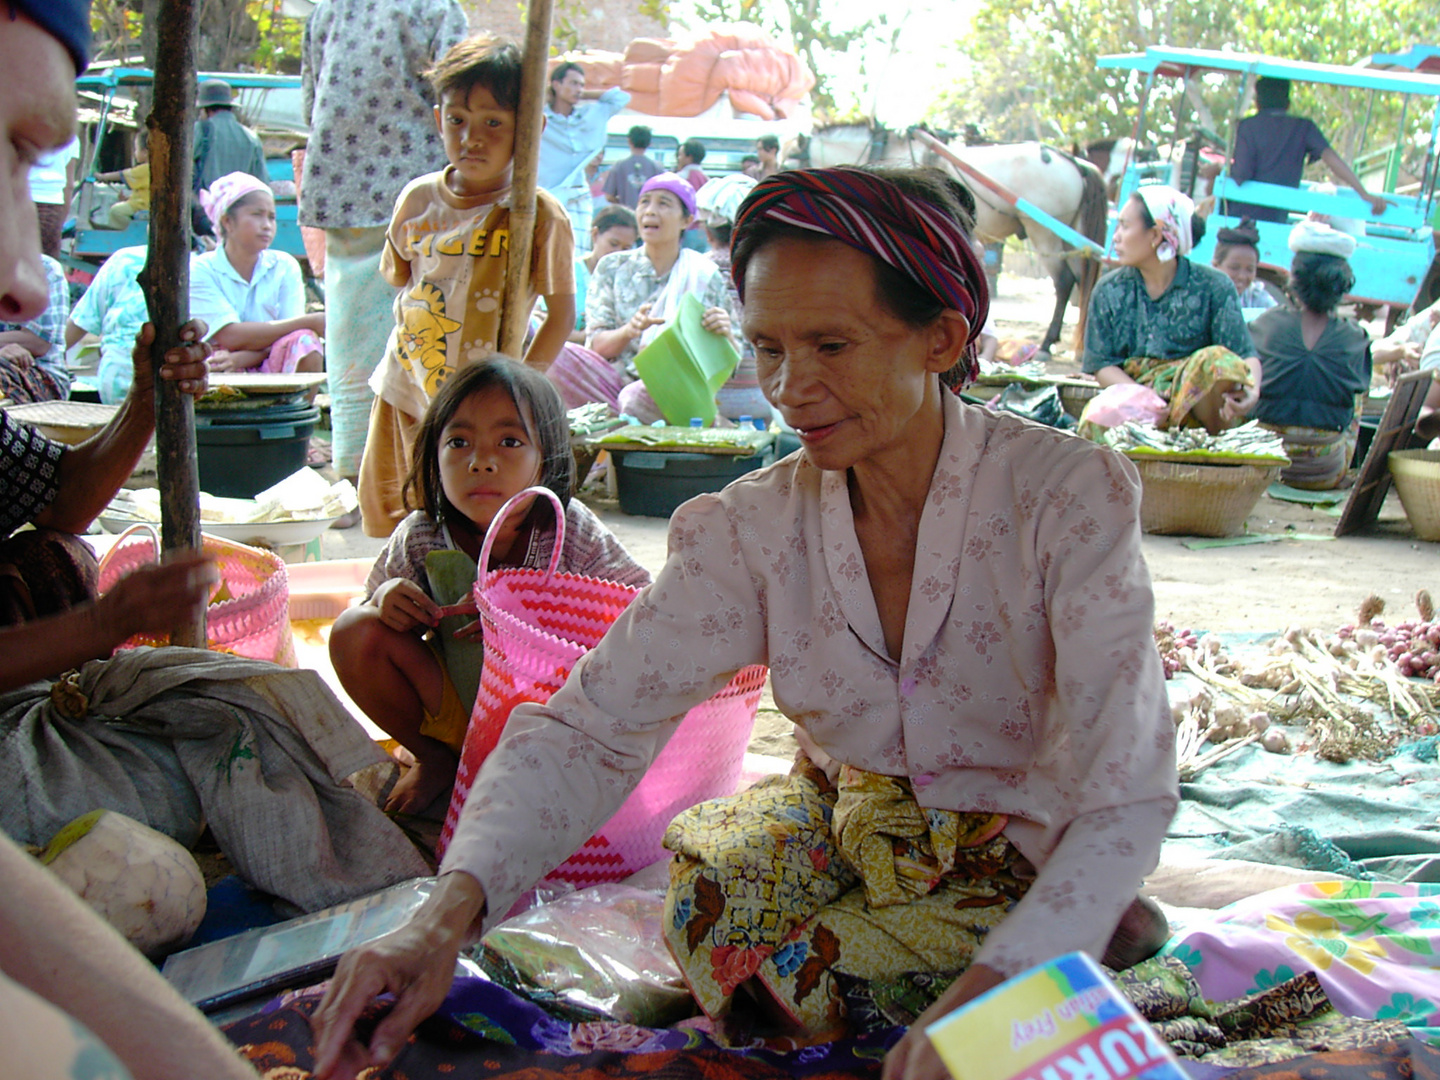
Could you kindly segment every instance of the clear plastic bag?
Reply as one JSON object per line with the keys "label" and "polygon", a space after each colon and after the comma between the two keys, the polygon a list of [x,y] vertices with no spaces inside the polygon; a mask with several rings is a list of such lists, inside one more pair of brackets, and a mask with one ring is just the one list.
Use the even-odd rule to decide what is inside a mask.
{"label": "clear plastic bag", "polygon": [[489,977],[571,1021],[611,1019],[644,1027],[666,1027],[696,1011],[677,965],[665,946],[661,926],[664,897],[624,885],[606,884],[577,891],[531,909],[498,925],[480,941],[477,958]]}

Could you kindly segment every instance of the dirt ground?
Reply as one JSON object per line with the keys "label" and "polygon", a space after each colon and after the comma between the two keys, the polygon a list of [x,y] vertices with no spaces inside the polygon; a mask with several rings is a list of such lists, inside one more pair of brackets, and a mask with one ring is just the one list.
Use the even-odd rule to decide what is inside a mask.
{"label": "dirt ground", "polygon": [[[1413,615],[1415,591],[1423,587],[1440,597],[1440,544],[1417,541],[1392,490],[1375,526],[1356,535],[1333,539],[1337,514],[1263,497],[1245,524],[1248,535],[1274,537],[1273,541],[1233,547],[1190,548],[1194,538],[1146,535],[1143,544],[1155,588],[1157,618],[1200,631],[1276,632],[1293,625],[1329,629],[1352,620],[1361,601],[1372,592],[1382,598],[1395,618]],[[1048,280],[1003,274],[993,308],[1000,337],[1039,341],[1054,304]],[[664,562],[666,523],[663,519],[627,516],[612,503],[587,496],[590,504],[640,562],[656,571]],[[789,724],[769,705],[768,696],[750,748],[755,752],[788,755],[793,751]],[[322,547],[326,558],[374,557],[382,544],[364,537],[359,528],[326,534]],[[1071,349],[1075,312],[1073,306],[1061,344],[1056,348],[1052,370],[1072,372],[1078,369]]]}

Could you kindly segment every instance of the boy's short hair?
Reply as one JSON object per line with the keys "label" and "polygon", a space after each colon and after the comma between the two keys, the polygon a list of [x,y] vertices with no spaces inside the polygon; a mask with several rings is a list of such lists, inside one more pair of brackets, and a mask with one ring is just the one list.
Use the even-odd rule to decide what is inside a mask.
{"label": "boy's short hair", "polygon": [[645,125],[635,125],[630,128],[627,134],[628,143],[634,148],[642,150],[646,149],[651,145],[652,137],[652,129]]}
{"label": "boy's short hair", "polygon": [[478,86],[486,87],[503,109],[518,110],[521,75],[521,52],[515,44],[483,33],[464,39],[456,44],[426,73],[438,103],[449,93],[463,100]]}
{"label": "boy's short hair", "polygon": [[687,139],[681,146],[690,161],[696,164],[702,163],[707,153],[707,149],[704,143],[698,138]]}
{"label": "boy's short hair", "polygon": [[775,134],[771,133],[761,134],[757,140],[757,146],[773,152],[780,150],[780,140]]}
{"label": "boy's short hair", "polygon": [[1264,109],[1288,109],[1290,94],[1290,81],[1282,78],[1267,76],[1262,76],[1256,79],[1255,92],[1257,108]]}
{"label": "boy's short hair", "polygon": [[757,155],[753,154],[746,154],[741,157],[740,162],[742,166],[746,164],[759,164],[759,159]]}

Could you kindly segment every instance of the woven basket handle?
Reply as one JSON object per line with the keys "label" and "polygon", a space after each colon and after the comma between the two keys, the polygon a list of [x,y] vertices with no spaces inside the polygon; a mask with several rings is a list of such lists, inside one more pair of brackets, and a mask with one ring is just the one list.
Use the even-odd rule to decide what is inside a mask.
{"label": "woven basket handle", "polygon": [[162,543],[159,529],[152,523],[142,522],[127,527],[116,539],[104,557],[100,560],[99,567],[102,577],[105,566],[112,561],[112,555],[120,549],[126,540],[136,533],[143,532],[148,533],[154,545],[154,557],[157,562],[161,559]]}
{"label": "woven basket handle", "polygon": [[490,553],[495,538],[514,507],[529,496],[542,496],[548,498],[553,507],[556,523],[555,541],[546,575],[547,582],[554,575],[561,557],[565,533],[565,515],[559,497],[547,487],[537,485],[528,488],[513,496],[502,507],[492,520],[482,544],[477,565],[477,581],[482,582],[488,573]]}

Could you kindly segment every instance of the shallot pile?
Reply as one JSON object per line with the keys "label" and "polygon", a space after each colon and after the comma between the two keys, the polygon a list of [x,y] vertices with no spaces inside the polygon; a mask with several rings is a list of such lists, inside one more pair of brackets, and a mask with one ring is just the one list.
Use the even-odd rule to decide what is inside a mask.
{"label": "shallot pile", "polygon": [[1374,618],[1383,608],[1383,603],[1372,596],[1361,609],[1361,624],[1341,626],[1337,635],[1342,642],[1353,642],[1356,648],[1378,658],[1380,648],[1403,676],[1430,679],[1440,685],[1440,620],[1436,619],[1433,604],[1428,593],[1422,590],[1416,597],[1420,617],[1401,621],[1392,627]]}
{"label": "shallot pile", "polygon": [[1170,621],[1161,619],[1154,624],[1153,633],[1163,664],[1164,676],[1168,681],[1184,668],[1185,662],[1182,650],[1195,648],[1199,642],[1196,633],[1190,629],[1177,629]]}

